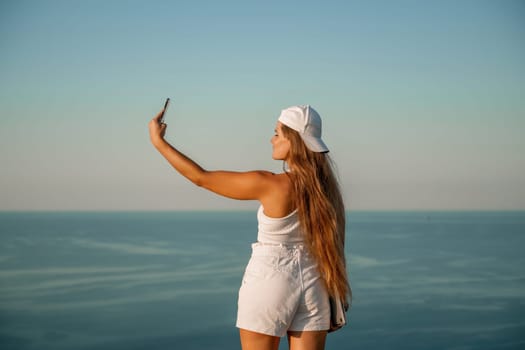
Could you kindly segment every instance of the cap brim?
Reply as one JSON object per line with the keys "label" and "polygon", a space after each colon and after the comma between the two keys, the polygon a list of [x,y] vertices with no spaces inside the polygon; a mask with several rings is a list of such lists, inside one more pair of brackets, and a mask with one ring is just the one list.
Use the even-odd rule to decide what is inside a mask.
{"label": "cap brim", "polygon": [[322,140],[322,139],[307,135],[301,134],[300,134],[305,144],[311,151],[316,152],[322,153],[329,152],[329,150],[325,143]]}

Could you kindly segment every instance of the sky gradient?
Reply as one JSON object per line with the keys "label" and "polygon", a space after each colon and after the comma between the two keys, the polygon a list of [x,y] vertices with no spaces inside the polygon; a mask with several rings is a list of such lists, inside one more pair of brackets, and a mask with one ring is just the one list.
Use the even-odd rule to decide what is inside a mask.
{"label": "sky gradient", "polygon": [[166,116],[168,141],[208,169],[281,171],[283,164],[272,160],[270,140],[280,110],[294,104],[311,104],[323,117],[323,136],[336,162],[348,210],[525,210],[525,2],[519,1],[334,1],[330,2],[226,1],[94,1],[1,1],[0,7],[0,210],[130,210],[253,209],[257,203],[227,200],[196,187],[174,172],[149,143],[147,124],[169,95],[173,101]]}

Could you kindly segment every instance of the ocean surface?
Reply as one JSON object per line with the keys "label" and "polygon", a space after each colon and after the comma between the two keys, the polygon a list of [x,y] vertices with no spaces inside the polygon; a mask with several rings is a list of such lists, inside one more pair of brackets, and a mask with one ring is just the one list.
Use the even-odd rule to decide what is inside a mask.
{"label": "ocean surface", "polygon": [[[163,212],[159,213],[0,213],[0,348],[4,350],[119,349],[131,350],[182,349],[241,349],[235,324],[238,288],[250,253],[250,245],[256,238],[256,212]],[[348,212],[347,253],[354,298],[348,326],[327,337],[327,349],[446,349],[450,350],[525,349],[525,212]],[[283,337],[280,349],[287,349],[287,341]]]}

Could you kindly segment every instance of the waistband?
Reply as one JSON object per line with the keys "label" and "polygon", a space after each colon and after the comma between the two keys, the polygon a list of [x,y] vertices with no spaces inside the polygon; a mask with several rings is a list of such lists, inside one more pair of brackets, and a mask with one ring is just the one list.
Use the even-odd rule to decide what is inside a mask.
{"label": "waistband", "polygon": [[293,244],[277,243],[256,242],[252,244],[252,255],[257,256],[285,256],[296,253],[295,254],[299,253],[304,256],[308,256],[309,254],[304,243],[291,243]]}

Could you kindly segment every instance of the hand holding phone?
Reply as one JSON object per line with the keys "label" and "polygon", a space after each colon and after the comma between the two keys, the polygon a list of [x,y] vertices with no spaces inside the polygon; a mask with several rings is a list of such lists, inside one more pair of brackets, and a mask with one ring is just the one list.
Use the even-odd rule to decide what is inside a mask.
{"label": "hand holding phone", "polygon": [[167,109],[169,105],[170,99],[171,98],[167,98],[165,102],[164,107],[163,109],[161,118],[159,119],[159,123],[164,123],[164,116]]}

